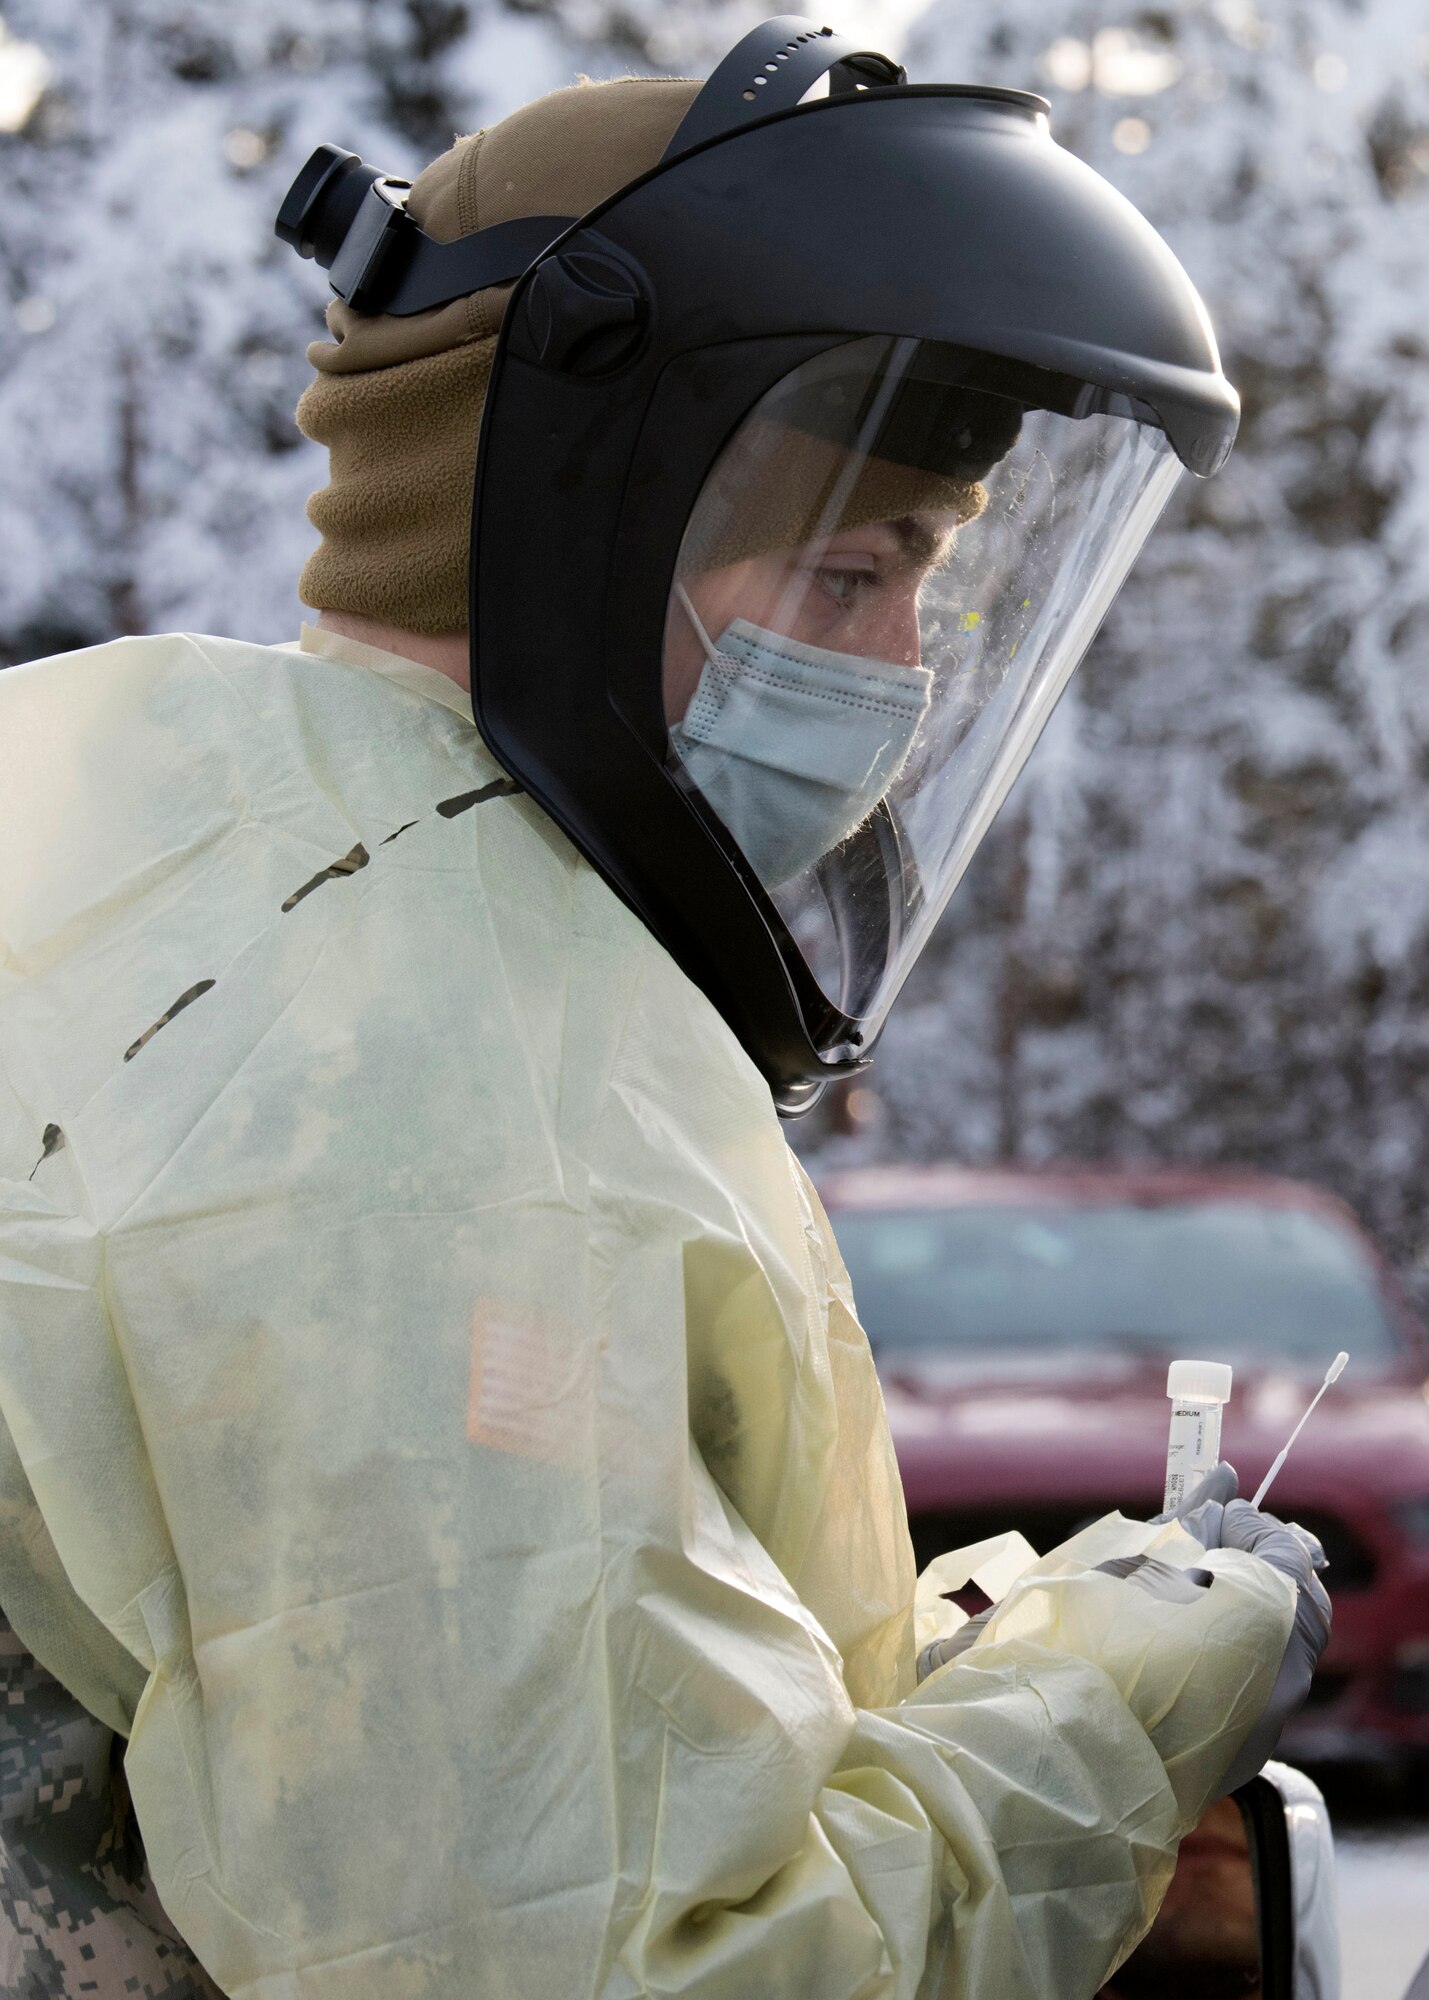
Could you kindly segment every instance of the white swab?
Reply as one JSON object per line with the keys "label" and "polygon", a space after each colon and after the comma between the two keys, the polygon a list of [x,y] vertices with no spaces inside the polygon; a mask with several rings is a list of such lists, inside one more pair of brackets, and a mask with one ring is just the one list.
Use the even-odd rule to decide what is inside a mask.
{"label": "white swab", "polygon": [[1317,1393],[1297,1424],[1286,1444],[1278,1454],[1253,1498],[1251,1505],[1258,1509],[1305,1424],[1328,1387],[1337,1380],[1347,1364],[1349,1357],[1347,1351],[1340,1351],[1331,1364]]}

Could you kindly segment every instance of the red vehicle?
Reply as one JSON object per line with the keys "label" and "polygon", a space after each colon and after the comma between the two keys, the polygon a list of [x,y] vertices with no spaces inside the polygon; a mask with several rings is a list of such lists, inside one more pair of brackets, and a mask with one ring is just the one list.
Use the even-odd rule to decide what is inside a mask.
{"label": "red vehicle", "polygon": [[1221,1447],[1251,1495],[1339,1349],[1350,1351],[1350,1367],[1321,1403],[1278,1477],[1267,1506],[1315,1531],[1327,1549],[1335,1628],[1307,1707],[1281,1751],[1295,1761],[1392,1760],[1429,1753],[1429,1339],[1381,1255],[1340,1202],[1302,1183],[1246,1173],[1086,1169],[980,1171],[950,1167],[875,1168],[828,1176],[821,1184],[880,1369],[920,1567],[937,1553],[1016,1526],[1043,1552],[1111,1508],[1142,1518],[1161,1509],[1168,1425],[1167,1364],[1178,1355],[1229,1361],[1237,1371]]}

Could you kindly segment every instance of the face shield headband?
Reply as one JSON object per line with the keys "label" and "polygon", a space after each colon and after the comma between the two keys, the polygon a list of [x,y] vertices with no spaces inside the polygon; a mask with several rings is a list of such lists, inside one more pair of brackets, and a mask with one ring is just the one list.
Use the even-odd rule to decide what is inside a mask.
{"label": "face shield headband", "polygon": [[[1016,776],[1178,474],[1213,470],[1231,445],[1237,414],[1200,301],[1159,238],[1107,184],[1052,144],[1042,101],[1015,92],[900,84],[894,67],[848,49],[823,101],[796,102],[844,45],[808,24],[777,21],[732,51],[699,96],[660,166],[578,222],[546,217],[446,245],[428,246],[377,212],[401,207],[343,160],[309,165],[331,199],[289,198],[290,233],[382,310],[421,310],[534,256],[507,304],[482,420],[472,515],[472,708],[486,744],[702,988],[767,1077],[782,1112],[803,1109],[828,1079],[862,1068],[902,981]],[[849,243],[876,241],[880,258],[850,260]]]}

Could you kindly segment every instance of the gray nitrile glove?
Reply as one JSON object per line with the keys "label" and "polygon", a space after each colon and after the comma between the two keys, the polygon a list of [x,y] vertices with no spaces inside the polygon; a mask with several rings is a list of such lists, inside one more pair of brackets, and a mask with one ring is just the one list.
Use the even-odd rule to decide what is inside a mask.
{"label": "gray nitrile glove", "polygon": [[1309,1691],[1312,1674],[1330,1636],[1332,1613],[1329,1597],[1314,1572],[1325,1563],[1319,1543],[1302,1529],[1287,1525],[1238,1499],[1225,1504],[1221,1525],[1221,1546],[1250,1552],[1291,1578],[1297,1592],[1295,1619],[1270,1699],[1222,1784],[1222,1796],[1250,1780],[1273,1754],[1284,1726],[1302,1706]]}
{"label": "gray nitrile glove", "polygon": [[[1181,1603],[1193,1601],[1212,1580],[1210,1573],[1202,1569],[1182,1570],[1156,1558],[1144,1554],[1111,1559],[1096,1566],[1099,1571],[1131,1582],[1164,1602]],[[932,1642],[924,1648],[917,1661],[917,1676],[920,1683],[931,1673],[968,1649],[977,1639],[992,1613],[990,1609],[969,1620],[952,1635]]]}
{"label": "gray nitrile glove", "polygon": [[1238,1476],[1233,1466],[1220,1462],[1190,1492],[1179,1509],[1152,1517],[1153,1524],[1163,1524],[1175,1520],[1208,1550],[1220,1546],[1221,1523],[1224,1505],[1237,1496]]}
{"label": "gray nitrile glove", "polygon": [[[1216,1545],[1250,1552],[1291,1578],[1298,1592],[1295,1619],[1269,1700],[1224,1779],[1218,1797],[1248,1782],[1274,1753],[1283,1727],[1304,1703],[1316,1665],[1328,1640],[1331,1624],[1331,1603],[1314,1570],[1325,1565],[1323,1551],[1316,1540],[1300,1527],[1285,1524],[1238,1499],[1224,1502],[1208,1499],[1187,1511],[1203,1515],[1208,1507],[1216,1508]],[[1166,1603],[1191,1602],[1214,1578],[1204,1569],[1180,1570],[1151,1556],[1134,1556],[1110,1560],[1098,1566],[1102,1572],[1117,1576]],[[1179,1516],[1205,1546],[1204,1521],[1195,1525]]]}
{"label": "gray nitrile glove", "polygon": [[920,1653],[915,1667],[919,1685],[932,1673],[971,1647],[985,1626],[995,1607],[991,1607],[971,1618],[952,1635],[930,1642]]}
{"label": "gray nitrile glove", "polygon": [[[1175,1520],[1205,1548],[1234,1547],[1256,1554],[1292,1578],[1298,1589],[1296,1620],[1269,1703],[1238,1758],[1235,1770],[1238,1775],[1249,1757],[1256,1759],[1249,1769],[1226,1782],[1227,1792],[1254,1775],[1272,1754],[1285,1723],[1303,1704],[1314,1668],[1328,1641],[1331,1617],[1330,1600],[1313,1573],[1328,1566],[1321,1543],[1296,1523],[1287,1524],[1235,1498],[1239,1478],[1233,1466],[1220,1463],[1197,1485],[1177,1512],[1152,1517],[1157,1524]],[[1187,1603],[1212,1582],[1211,1573],[1201,1568],[1182,1570],[1155,1557],[1143,1555],[1112,1559],[1097,1566],[1101,1571],[1130,1582],[1166,1603]],[[974,1645],[991,1615],[991,1607],[949,1636],[929,1643],[918,1656],[918,1682]]]}
{"label": "gray nitrile glove", "polygon": [[[1177,1520],[1206,1548],[1219,1547],[1223,1506],[1236,1495],[1238,1480],[1234,1467],[1219,1463],[1190,1493],[1178,1512],[1152,1517],[1155,1524]],[[1098,1566],[1108,1573],[1131,1581],[1170,1602],[1186,1601],[1186,1590],[1202,1587],[1211,1580],[1205,1571],[1182,1572],[1157,1559],[1138,1556],[1110,1561]],[[918,1656],[917,1675],[919,1683],[939,1667],[962,1654],[977,1640],[990,1615],[990,1609],[971,1619],[953,1635],[929,1643]],[[1175,1584],[1172,1579],[1190,1574],[1195,1581],[1189,1586]]]}
{"label": "gray nitrile glove", "polygon": [[[1239,1477],[1231,1465],[1220,1462],[1190,1493],[1179,1510],[1152,1517],[1153,1523],[1177,1522],[1207,1549],[1223,1546],[1223,1520],[1226,1506],[1236,1499]],[[1319,1572],[1327,1567],[1327,1559],[1320,1541],[1296,1523],[1280,1523],[1301,1541],[1314,1569]],[[1277,1519],[1265,1514],[1264,1520]],[[1250,1503],[1236,1502],[1240,1507]]]}

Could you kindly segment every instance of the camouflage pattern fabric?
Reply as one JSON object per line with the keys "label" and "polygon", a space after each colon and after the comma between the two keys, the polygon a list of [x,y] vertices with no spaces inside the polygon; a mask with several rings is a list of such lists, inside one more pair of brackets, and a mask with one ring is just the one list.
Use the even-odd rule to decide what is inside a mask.
{"label": "camouflage pattern fabric", "polygon": [[122,1770],[124,1740],[94,1718],[27,1653],[9,1625],[0,1616],[0,1991],[11,2000],[71,2000],[90,1994],[101,2000],[223,2000],[169,1921],[154,1892]]}

